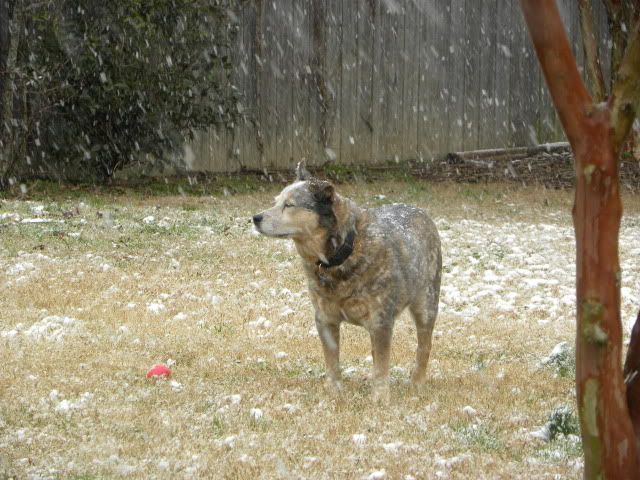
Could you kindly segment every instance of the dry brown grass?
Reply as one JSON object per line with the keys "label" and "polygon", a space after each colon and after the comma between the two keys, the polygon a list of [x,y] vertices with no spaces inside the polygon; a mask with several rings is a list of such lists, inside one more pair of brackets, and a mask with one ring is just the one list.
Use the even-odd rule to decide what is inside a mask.
{"label": "dry brown grass", "polygon": [[[550,322],[543,312],[526,310],[524,297],[513,312],[499,312],[488,298],[470,301],[481,313],[463,320],[446,307],[439,318],[427,385],[416,391],[407,382],[416,346],[411,322],[403,316],[394,334],[391,405],[383,408],[371,402],[367,380],[369,345],[364,331],[348,326],[343,330],[343,370],[347,369],[346,393],[337,400],[322,388],[323,363],[302,272],[289,244],[251,235],[248,217],[270,203],[275,186],[261,193],[227,196],[118,196],[64,191],[30,201],[3,200],[0,212],[59,220],[65,223],[12,224],[16,218],[1,219],[0,238],[0,347],[0,476],[59,478],[366,478],[374,471],[384,469],[388,478],[519,478],[580,478],[579,446],[566,439],[548,443],[533,439],[526,433],[541,427],[554,406],[573,403],[573,380],[538,365],[559,340],[572,340],[572,309],[564,306]],[[424,205],[434,217],[450,226],[469,219],[486,225],[487,250],[501,241],[490,227],[508,223],[570,225],[571,196],[568,192],[486,186],[409,184],[394,181],[341,187],[341,191],[371,205],[382,202],[373,195]],[[34,340],[22,332],[48,315],[68,316],[84,322],[81,331],[60,341]],[[152,364],[174,359],[174,383],[145,379],[145,372]],[[444,244],[445,266],[466,261],[464,255],[451,256],[452,248],[477,248],[460,244],[450,235]],[[571,260],[572,242],[568,237],[546,251]],[[94,396],[66,413],[60,401],[77,402],[85,391]],[[639,200],[628,198],[630,218],[637,218]],[[272,323],[269,329],[251,326],[261,315]],[[146,306],[160,302],[165,309],[154,314]],[[468,404],[478,412],[473,418],[461,411]],[[353,434],[367,435],[362,446],[353,442]],[[482,261],[471,274],[481,283]],[[62,213],[79,207],[79,213],[65,219]],[[263,418],[252,419],[252,408],[261,409]],[[141,220],[151,214],[156,220],[148,225]],[[40,204],[47,213],[32,212]],[[444,282],[456,280],[447,272]]]}

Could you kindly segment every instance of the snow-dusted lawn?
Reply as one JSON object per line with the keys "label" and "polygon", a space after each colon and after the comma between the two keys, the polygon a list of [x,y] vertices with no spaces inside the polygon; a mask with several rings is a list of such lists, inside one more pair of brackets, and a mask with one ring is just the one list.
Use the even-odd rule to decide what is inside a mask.
{"label": "snow-dusted lawn", "polygon": [[[444,247],[443,294],[427,386],[416,391],[407,383],[416,345],[410,319],[402,317],[394,333],[392,401],[388,408],[371,403],[366,375],[370,365],[368,335],[355,327],[345,326],[342,356],[347,392],[338,400],[322,389],[323,361],[302,273],[292,244],[252,235],[249,217],[270,203],[277,187],[251,195],[186,197],[180,195],[151,197],[59,192],[28,201],[0,200],[0,476],[14,475],[20,478],[523,478],[581,478],[580,444],[570,435],[545,443],[541,430],[553,408],[573,404],[573,381],[570,374],[541,364],[560,341],[574,342],[574,251],[570,213],[572,193],[508,187],[385,182],[339,187],[363,204],[375,205],[388,201],[406,201],[426,207],[439,225]],[[621,237],[623,276],[623,318],[627,332],[637,309],[640,290],[640,201],[625,197],[626,212]],[[174,375],[168,382],[145,379],[147,369],[159,362],[171,364]]]}

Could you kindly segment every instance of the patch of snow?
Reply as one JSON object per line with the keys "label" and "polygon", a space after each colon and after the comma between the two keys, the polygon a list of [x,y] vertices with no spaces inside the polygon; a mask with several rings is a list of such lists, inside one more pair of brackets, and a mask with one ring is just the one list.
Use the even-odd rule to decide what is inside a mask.
{"label": "patch of snow", "polygon": [[9,275],[16,275],[35,268],[34,264],[30,262],[19,262],[10,267],[5,271]]}
{"label": "patch of snow", "polygon": [[259,408],[251,408],[250,411],[250,416],[254,421],[258,421],[263,418],[264,414],[262,410]]}
{"label": "patch of snow", "polygon": [[287,403],[282,405],[281,409],[285,411],[290,414],[293,414],[299,411],[300,409],[301,408],[296,405],[290,404],[291,403]]}
{"label": "patch of snow", "polygon": [[43,218],[23,218],[20,223],[23,224],[29,224],[48,223],[65,223],[64,220],[54,220]]}
{"label": "patch of snow", "polygon": [[386,478],[386,470],[384,469],[380,469],[382,470],[377,470],[372,472],[367,476],[367,480],[381,480],[385,478]]}
{"label": "patch of snow", "polygon": [[442,458],[437,456],[434,462],[437,466],[444,467],[449,469],[455,465],[462,463],[471,459],[471,455],[467,454],[463,454],[448,458]]}
{"label": "patch of snow", "polygon": [[147,304],[147,311],[148,311],[153,314],[158,314],[166,309],[166,308],[163,304],[159,303],[153,303],[153,302]]}
{"label": "patch of snow", "polygon": [[0,332],[0,337],[7,338],[14,338],[21,334],[32,339],[37,340],[54,341],[58,342],[62,341],[65,337],[78,335],[84,333],[84,322],[70,317],[62,316],[48,316],[25,329],[22,324],[17,325],[14,329]]}
{"label": "patch of snow", "polygon": [[237,439],[237,436],[233,435],[232,435],[220,440],[216,440],[216,444],[222,446],[232,449],[235,447],[235,443]]}
{"label": "patch of snow", "polygon": [[262,329],[262,328],[266,329],[271,327],[271,322],[264,317],[265,316],[261,316],[256,319],[256,320],[248,322],[247,324],[250,328],[257,329]]}
{"label": "patch of snow", "polygon": [[544,425],[543,427],[537,430],[527,433],[530,438],[542,440],[546,442],[549,441],[551,434],[548,425]]}
{"label": "patch of snow", "polygon": [[382,445],[382,448],[388,453],[397,453],[402,446],[403,446],[403,442],[398,441],[396,442],[386,443]]}
{"label": "patch of snow", "polygon": [[16,221],[20,221],[21,218],[19,214],[10,212],[8,213],[0,213],[0,221],[9,219],[10,220]]}
{"label": "patch of snow", "polygon": [[93,393],[87,392],[83,393],[76,401],[63,399],[61,394],[56,390],[52,390],[49,395],[49,400],[55,403],[57,403],[54,408],[55,412],[60,414],[69,415],[74,411],[84,409],[94,397]]}
{"label": "patch of snow", "polygon": [[564,341],[554,346],[550,354],[546,357],[542,359],[541,363],[544,365],[555,363],[559,360],[566,358],[569,354],[571,349],[568,342]]}
{"label": "patch of snow", "polygon": [[477,412],[473,407],[466,405],[468,406],[463,407],[462,412],[469,417],[473,417],[477,416]]}
{"label": "patch of snow", "polygon": [[352,441],[355,445],[360,446],[361,446],[365,445],[367,441],[367,437],[366,434],[353,434],[352,437]]}
{"label": "patch of snow", "polygon": [[286,307],[281,311],[280,316],[282,317],[286,317],[290,315],[295,313],[295,312],[292,308],[288,307]]}

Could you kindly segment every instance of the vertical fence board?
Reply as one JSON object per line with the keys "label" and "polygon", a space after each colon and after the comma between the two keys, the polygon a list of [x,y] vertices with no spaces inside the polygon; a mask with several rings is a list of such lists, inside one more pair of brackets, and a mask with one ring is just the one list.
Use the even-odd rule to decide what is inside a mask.
{"label": "vertical fence board", "polygon": [[[522,137],[518,139],[517,145],[528,146],[535,145],[541,142],[541,133],[538,127],[540,114],[539,103],[539,82],[540,78],[539,74],[540,68],[533,45],[529,38],[527,30],[523,27],[522,35],[523,39],[522,49],[518,54],[521,60],[522,78],[522,85],[521,98],[522,104],[519,122],[521,126],[521,133]],[[524,17],[521,16],[521,23],[524,24]]]}
{"label": "vertical fence board", "polygon": [[519,145],[523,145],[524,137],[524,127],[520,113],[524,107],[523,95],[525,79],[524,62],[522,55],[525,40],[529,41],[528,37],[525,39],[525,28],[521,21],[517,21],[520,15],[518,2],[513,2],[511,8],[510,50],[512,55],[511,60],[509,91],[509,139],[508,144],[510,148]]}
{"label": "vertical fence board", "polygon": [[308,130],[311,143],[308,147],[309,155],[307,159],[308,163],[314,165],[322,165],[328,158],[325,148],[327,141],[327,133],[329,110],[332,100],[331,94],[327,86],[326,64],[327,52],[327,12],[326,3],[310,0],[308,5],[309,17],[308,21],[309,35],[309,58],[311,70],[311,76],[309,82],[309,121]]}
{"label": "vertical fence board", "polygon": [[509,122],[510,93],[510,78],[511,70],[510,68],[513,56],[511,48],[512,44],[512,0],[497,0],[497,35],[496,52],[494,102],[496,106],[495,110],[496,114],[496,137],[494,142],[494,146],[500,148],[505,148],[509,146],[509,139],[511,135],[511,130]]}
{"label": "vertical fence board", "polygon": [[404,96],[402,113],[403,117],[402,121],[404,136],[402,143],[401,159],[415,159],[419,158],[418,149],[418,133],[419,83],[420,67],[419,63],[420,43],[420,15],[415,0],[406,0],[404,8],[404,42],[402,56],[404,76],[403,87]]}
{"label": "vertical fence board", "polygon": [[480,25],[479,55],[480,59],[480,90],[479,95],[478,148],[489,148],[494,146],[496,131],[495,78],[496,45],[497,41],[497,22],[495,16],[497,9],[497,0],[487,0],[482,2]]}
{"label": "vertical fence board", "polygon": [[258,158],[255,129],[253,119],[256,114],[256,87],[255,83],[256,67],[255,55],[253,55],[253,43],[255,36],[255,10],[253,5],[247,3],[243,5],[239,16],[241,25],[240,27],[238,47],[239,62],[236,67],[235,72],[237,81],[236,85],[239,90],[241,97],[239,102],[241,117],[236,127],[236,153],[239,166],[247,168],[257,168]]}
{"label": "vertical fence board", "polygon": [[283,170],[289,170],[293,168],[293,103],[293,88],[294,84],[293,71],[293,60],[294,24],[293,18],[294,4],[297,0],[282,0],[278,2],[273,2],[274,10],[277,4],[277,18],[280,25],[278,29],[277,61],[278,79],[276,87],[278,97],[277,102],[277,114],[278,120],[276,137],[279,168]]}
{"label": "vertical fence board", "polygon": [[375,163],[379,161],[380,157],[380,148],[381,137],[380,132],[383,127],[381,122],[382,114],[381,106],[383,98],[382,89],[384,87],[380,65],[382,60],[382,51],[385,46],[383,42],[381,33],[382,29],[382,11],[381,0],[369,0],[372,7],[372,28],[373,32],[372,47],[372,72],[371,95],[372,101],[371,110],[371,128],[372,132],[371,147],[371,163]]}
{"label": "vertical fence board", "polygon": [[467,150],[478,149],[480,88],[481,79],[480,74],[481,62],[481,2],[469,0],[466,2],[462,58],[464,58],[464,86],[463,109],[463,129],[462,134],[463,140],[462,149]]}
{"label": "vertical fence board", "polygon": [[424,63],[420,78],[421,83],[420,100],[422,114],[419,137],[421,142],[421,156],[426,159],[431,159],[448,150],[449,112],[449,97],[451,93],[447,66],[452,54],[450,50],[451,26],[451,8],[450,1],[428,0],[423,4],[425,9],[423,16],[422,30],[423,34],[422,45],[422,59]]}
{"label": "vertical fence board", "polygon": [[358,34],[357,9],[350,6],[348,2],[343,1],[342,16],[342,23],[341,50],[342,54],[341,75],[341,89],[342,93],[340,106],[341,114],[341,163],[355,163],[358,148],[360,148],[362,140],[358,134]]}
{"label": "vertical fence board", "polygon": [[311,5],[309,0],[297,0],[293,5],[293,38],[292,45],[293,49],[292,76],[292,115],[291,119],[292,125],[292,163],[296,164],[304,158],[309,160],[311,156],[311,147],[313,143],[313,138],[310,128],[310,102],[313,96],[312,85],[310,26],[309,22]]}
{"label": "vertical fence board", "polygon": [[372,94],[373,78],[374,37],[376,33],[374,29],[374,11],[375,5],[369,1],[359,1],[357,12],[357,62],[358,76],[357,103],[357,126],[356,133],[358,140],[358,146],[354,153],[354,161],[359,164],[369,164],[373,162],[372,150],[373,130],[373,99]]}
{"label": "vertical fence board", "polygon": [[[463,149],[464,141],[464,118],[465,88],[465,36],[464,32],[465,26],[465,0],[451,0],[451,32],[449,48],[450,55],[447,62],[449,90],[448,140],[447,144],[448,150],[459,151]],[[468,0],[472,2],[476,0]]]}
{"label": "vertical fence board", "polygon": [[276,133],[278,121],[277,84],[279,80],[278,59],[277,53],[279,42],[277,35],[278,31],[278,22],[271,2],[263,0],[261,22],[260,26],[263,39],[262,55],[260,59],[261,66],[257,86],[260,90],[261,103],[259,110],[260,128],[264,146],[265,168],[281,168],[277,151]]}
{"label": "vertical fence board", "polygon": [[340,161],[341,157],[340,145],[341,139],[341,89],[342,61],[341,54],[342,18],[342,0],[326,0],[326,55],[325,62],[326,82],[328,94],[327,128],[327,152],[330,161]]}
{"label": "vertical fence board", "polygon": [[380,2],[380,28],[379,33],[381,40],[381,51],[377,67],[380,78],[378,91],[380,104],[380,127],[378,131],[378,151],[376,156],[378,162],[386,162],[400,157],[402,137],[402,121],[401,112],[403,108],[401,66],[400,58],[402,47],[402,33],[401,29],[403,24],[402,5],[396,2]]}

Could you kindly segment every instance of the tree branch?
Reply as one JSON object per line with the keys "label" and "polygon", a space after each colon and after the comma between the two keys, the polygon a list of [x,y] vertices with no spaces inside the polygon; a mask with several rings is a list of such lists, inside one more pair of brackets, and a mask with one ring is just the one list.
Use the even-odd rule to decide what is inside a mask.
{"label": "tree branch", "polygon": [[[574,151],[582,133],[582,123],[592,108],[593,102],[591,97],[583,83],[564,28],[555,0],[541,0],[537,1],[521,0],[521,7],[541,66],[555,106],[568,139]],[[573,113],[579,111],[579,116]]]}
{"label": "tree branch", "polygon": [[611,62],[612,77],[615,81],[617,72],[621,63],[627,44],[627,30],[638,21],[638,17],[640,13],[640,1],[636,0],[604,0],[604,4],[607,11],[608,22],[612,43]]}
{"label": "tree branch", "polygon": [[601,102],[605,100],[606,96],[606,89],[602,71],[597,39],[595,31],[592,6],[590,0],[579,0],[578,4],[579,8],[583,47],[586,59],[586,64],[589,81],[595,102]]}
{"label": "tree branch", "polygon": [[638,22],[631,33],[626,49],[616,76],[616,81],[612,88],[612,94],[609,100],[609,107],[611,114],[611,125],[613,132],[614,147],[617,154],[620,150],[627,135],[640,108],[640,22]]}

